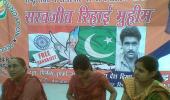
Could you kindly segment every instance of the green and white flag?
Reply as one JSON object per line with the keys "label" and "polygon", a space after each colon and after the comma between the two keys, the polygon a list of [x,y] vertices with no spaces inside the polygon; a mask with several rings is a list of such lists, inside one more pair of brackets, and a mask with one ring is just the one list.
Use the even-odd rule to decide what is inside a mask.
{"label": "green and white flag", "polygon": [[79,31],[78,42],[75,49],[77,54],[85,54],[89,56],[89,58],[91,61],[100,62],[111,64],[115,64],[115,60],[116,42],[116,26],[98,26],[94,27],[86,26],[82,26]]}

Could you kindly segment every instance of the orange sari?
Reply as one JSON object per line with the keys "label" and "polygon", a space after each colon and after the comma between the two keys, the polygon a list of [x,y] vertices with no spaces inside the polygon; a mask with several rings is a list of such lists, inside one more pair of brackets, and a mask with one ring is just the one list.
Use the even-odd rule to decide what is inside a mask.
{"label": "orange sari", "polygon": [[84,84],[79,78],[77,75],[72,76],[72,77],[69,83],[69,91],[74,95],[76,100],[106,100],[106,89],[104,88],[104,84],[109,84],[109,82],[105,76],[103,74],[99,73],[96,72],[96,73],[91,76],[90,81],[88,85],[84,85]]}
{"label": "orange sari", "polygon": [[25,74],[25,75],[21,80],[20,82],[16,84],[14,81],[9,78],[5,81],[2,87],[2,100],[47,100],[45,93],[43,89],[42,85],[37,77],[29,75],[30,74]]}

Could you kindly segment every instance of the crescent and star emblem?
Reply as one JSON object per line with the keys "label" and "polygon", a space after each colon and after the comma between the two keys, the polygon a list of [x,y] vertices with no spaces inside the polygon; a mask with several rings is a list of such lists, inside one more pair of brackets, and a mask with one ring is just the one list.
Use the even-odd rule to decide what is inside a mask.
{"label": "crescent and star emblem", "polygon": [[95,34],[90,35],[85,41],[85,43],[84,47],[87,53],[92,56],[96,58],[103,58],[111,56],[111,55],[115,53],[113,52],[106,54],[102,54],[93,50],[93,48],[91,46],[90,42],[92,38]]}

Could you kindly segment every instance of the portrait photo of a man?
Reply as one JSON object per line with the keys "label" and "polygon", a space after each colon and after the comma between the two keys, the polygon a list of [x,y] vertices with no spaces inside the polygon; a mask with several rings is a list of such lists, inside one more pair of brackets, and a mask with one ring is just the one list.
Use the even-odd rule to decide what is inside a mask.
{"label": "portrait photo of a man", "polygon": [[146,28],[147,27],[137,26],[139,27],[135,26],[128,26],[123,28],[121,27],[120,26],[117,30],[117,34],[116,41],[117,42],[116,47],[116,65],[115,69],[116,71],[120,71],[133,72],[135,67],[134,66],[135,60],[144,55],[145,47]]}

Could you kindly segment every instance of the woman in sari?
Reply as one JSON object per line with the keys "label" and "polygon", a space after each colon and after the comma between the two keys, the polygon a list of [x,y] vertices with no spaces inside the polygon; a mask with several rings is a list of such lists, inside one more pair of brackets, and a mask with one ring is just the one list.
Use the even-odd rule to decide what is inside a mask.
{"label": "woman in sari", "polygon": [[106,100],[106,90],[108,90],[109,91],[111,95],[110,96],[110,100],[115,100],[116,98],[116,92],[115,90],[104,75],[100,73],[96,72],[93,72],[92,67],[88,58],[88,57],[82,54],[80,54],[75,57],[73,61],[73,68],[75,72],[75,75],[73,75],[69,83],[69,88],[67,92],[67,96],[68,100]]}
{"label": "woman in sari", "polygon": [[41,83],[37,77],[31,75],[26,73],[27,70],[25,61],[21,58],[17,57],[13,57],[8,60],[8,65],[7,69],[10,76],[10,78],[9,78],[3,83],[2,88],[2,100],[47,100],[45,93],[43,89],[43,87]]}
{"label": "woman in sari", "polygon": [[150,56],[144,56],[135,61],[135,66],[134,77],[125,79],[123,80],[124,86],[124,92],[122,98],[122,100],[170,100],[170,96],[169,98],[170,93],[169,89],[164,86],[161,82],[163,82],[163,79],[159,71],[158,70],[158,61],[154,58]]}

